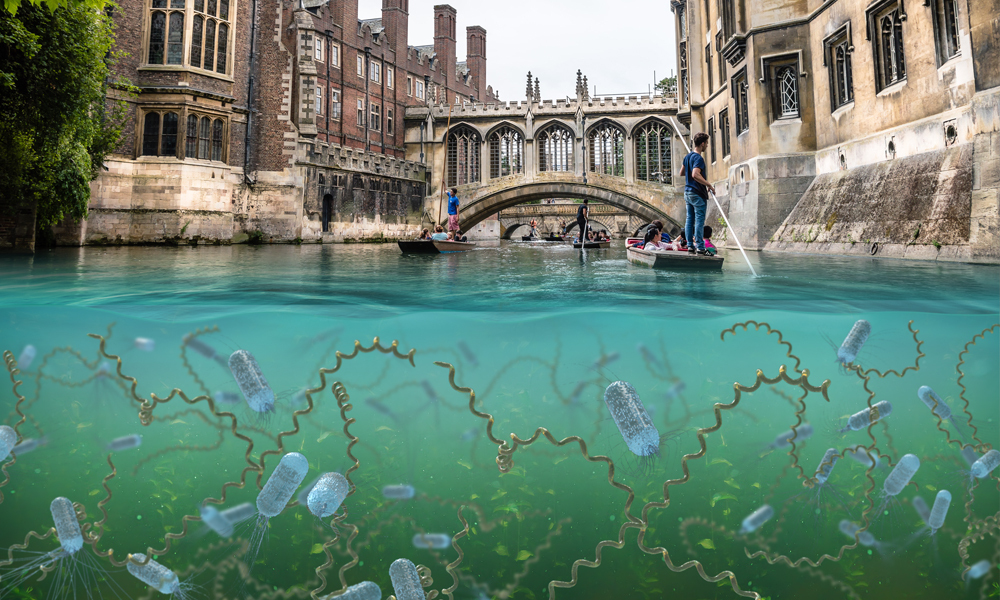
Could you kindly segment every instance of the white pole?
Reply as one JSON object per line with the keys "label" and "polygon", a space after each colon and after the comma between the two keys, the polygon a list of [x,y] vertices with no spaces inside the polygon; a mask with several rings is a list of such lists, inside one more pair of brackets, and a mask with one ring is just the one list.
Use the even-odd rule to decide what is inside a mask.
{"label": "white pole", "polygon": [[[714,193],[709,192],[722,216],[730,233],[736,242],[740,251],[744,258],[754,277],[758,276],[752,265],[734,230]],[[671,122],[673,123],[678,137],[689,154],[691,152],[690,148],[679,131],[679,127],[673,117],[670,117]]]}

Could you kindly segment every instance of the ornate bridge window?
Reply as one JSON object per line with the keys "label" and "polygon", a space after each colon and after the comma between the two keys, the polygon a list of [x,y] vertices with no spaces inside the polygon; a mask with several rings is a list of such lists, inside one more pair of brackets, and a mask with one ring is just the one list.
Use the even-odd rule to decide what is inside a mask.
{"label": "ornate bridge window", "polygon": [[651,122],[640,127],[634,135],[636,155],[636,176],[638,180],[672,184],[671,151],[672,130],[664,124],[657,122]]}
{"label": "ornate bridge window", "polygon": [[480,164],[480,151],[481,139],[479,133],[467,126],[459,126],[451,131],[448,136],[447,149],[447,170],[449,186],[456,186],[479,182],[481,173]]}
{"label": "ornate bridge window", "polygon": [[490,178],[496,178],[516,174],[521,174],[523,170],[523,157],[524,141],[522,135],[517,130],[505,126],[495,131],[489,136],[490,156]]}
{"label": "ornate bridge window", "polygon": [[589,171],[613,176],[624,177],[625,173],[624,160],[624,132],[618,127],[609,123],[604,123],[592,129],[588,135],[589,151]]}
{"label": "ornate bridge window", "polygon": [[573,155],[574,135],[569,129],[560,124],[555,124],[538,133],[539,159],[539,171],[543,172],[574,171]]}

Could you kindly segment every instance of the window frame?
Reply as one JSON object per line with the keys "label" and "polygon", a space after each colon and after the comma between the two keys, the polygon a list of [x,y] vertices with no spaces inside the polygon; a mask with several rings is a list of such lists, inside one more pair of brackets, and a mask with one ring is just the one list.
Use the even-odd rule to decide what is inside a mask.
{"label": "window frame", "polygon": [[318,117],[324,115],[323,108],[323,86],[317,85],[315,88],[315,99],[314,103],[315,113]]}
{"label": "window frame", "polygon": [[[831,105],[831,113],[853,103],[854,101],[852,56],[855,49],[852,40],[850,20],[824,40],[824,64],[828,71]],[[837,59],[837,50],[843,47],[845,71],[841,73]],[[841,99],[846,89],[846,99]]]}
{"label": "window frame", "polygon": [[370,76],[372,82],[376,83],[381,84],[382,80],[381,63],[377,60],[373,58],[370,62],[369,68],[369,72]]}
{"label": "window frame", "polygon": [[329,91],[330,107],[328,118],[332,120],[341,120],[342,116],[342,93],[340,89],[331,87]]}
{"label": "window frame", "polygon": [[[635,180],[662,185],[673,185],[673,139],[675,131],[672,126],[658,119],[651,119],[643,122],[632,131],[631,138],[633,142]],[[651,153],[650,138],[655,133],[657,146],[655,154]],[[660,173],[660,178],[652,177],[656,172]],[[644,141],[645,147],[640,151],[640,144]],[[655,158],[655,167],[658,171],[653,171],[654,162]]]}
{"label": "window frame", "polygon": [[[189,110],[184,106],[145,107],[140,108],[136,135],[139,140],[135,156],[139,158],[173,158],[177,160],[194,160],[220,163],[226,163],[228,159],[230,122],[228,115],[210,112]],[[157,154],[147,154],[145,150],[147,119],[149,114],[159,114]],[[167,114],[175,114],[177,118],[173,153],[163,153],[163,123]],[[201,123],[208,119],[207,144],[204,148],[205,157],[201,157]],[[189,155],[192,141],[194,145],[194,156]],[[196,120],[193,130],[190,126],[191,118]],[[219,159],[212,158],[218,148]],[[216,138],[217,124],[222,125]]]}
{"label": "window frame", "polygon": [[[932,4],[932,17],[935,34],[938,66],[942,66],[949,61],[962,55],[961,48],[960,23],[960,11],[957,0],[929,0]],[[949,5],[954,12],[950,19],[947,10]]]}
{"label": "window frame", "polygon": [[414,81],[412,76],[407,76],[407,96],[412,97],[414,93]]}
{"label": "window frame", "polygon": [[[802,72],[801,68],[802,62],[801,50],[795,52],[763,56],[760,60],[761,76],[760,82],[765,84],[768,93],[770,118],[771,123],[776,123],[784,121],[793,121],[802,118],[802,102],[803,96],[800,83]],[[794,99],[794,112],[785,111],[785,82],[782,77],[790,72],[792,76]]]}
{"label": "window frame", "polygon": [[365,127],[367,122],[366,108],[364,99],[357,99],[357,127]]}
{"label": "window frame", "polygon": [[[905,42],[903,38],[902,25],[906,20],[906,13],[902,0],[884,0],[870,6],[866,11],[866,36],[871,45],[876,93],[877,94],[890,87],[901,84],[907,80]],[[881,25],[884,19],[896,12],[895,17],[892,21],[892,31],[890,32],[891,52],[886,53]],[[890,78],[894,73],[886,73],[886,58],[895,58],[890,67],[896,71],[895,78]]]}
{"label": "window frame", "polygon": [[382,118],[381,105],[373,102],[369,102],[369,114],[370,120],[369,125],[369,129],[373,131],[382,131]]}
{"label": "window frame", "polygon": [[730,94],[734,101],[737,137],[749,131],[750,128],[749,87],[747,68],[745,65],[740,70],[732,76]]}
{"label": "window frame", "polygon": [[[525,139],[523,133],[518,129],[508,124],[504,124],[496,128],[487,136],[490,155],[490,179],[495,179],[507,176],[524,174],[525,164]],[[507,160],[507,167],[505,173],[504,162],[505,156]]]}
{"label": "window frame", "polygon": [[357,76],[363,79],[366,75],[365,61],[365,57],[363,53],[359,51],[357,55]]}
{"label": "window frame", "polygon": [[[547,125],[536,134],[538,153],[538,171],[549,173],[564,172],[575,173],[575,136],[572,130],[564,124],[557,121]],[[559,131],[559,139],[552,140],[552,133]],[[554,161],[557,168],[550,168]]]}
{"label": "window frame", "polygon": [[416,98],[422,100],[426,100],[426,96],[427,96],[425,87],[424,82],[417,80],[415,83],[415,94]]}
{"label": "window frame", "polygon": [[624,178],[626,174],[625,161],[626,132],[622,126],[613,122],[603,120],[590,128],[587,134],[587,166],[588,172],[604,175]]}
{"label": "window frame", "polygon": [[709,116],[707,123],[707,133],[709,137],[710,147],[710,160],[711,164],[715,164],[717,161],[716,142],[715,133],[715,122],[714,117]]}
{"label": "window frame", "polygon": [[386,134],[391,136],[395,136],[394,125],[394,108],[386,108]]}
{"label": "window frame", "polygon": [[[154,6],[153,0],[145,0],[143,7],[144,12],[142,29],[141,64],[136,68],[140,71],[190,71],[198,74],[228,81],[233,81],[235,41],[237,28],[238,0],[226,0],[225,4],[220,0],[215,0],[215,15],[207,10],[208,0],[201,0],[202,11],[197,9],[195,0],[183,0],[182,4],[176,0],[163,0],[163,6]],[[165,14],[165,28],[163,32],[163,50],[162,63],[151,62],[153,53],[151,48],[153,20],[156,13]],[[181,14],[180,62],[169,63],[170,14]],[[212,51],[213,69],[204,68],[208,30],[206,25],[209,20],[214,22]],[[198,60],[199,66],[193,65],[194,49],[191,44],[194,40],[196,18],[200,18],[202,24],[199,39]],[[225,26],[225,43],[220,46],[218,33],[222,30]],[[219,58],[224,56],[223,72],[219,72]],[[225,6],[226,16],[221,16]]]}
{"label": "window frame", "polygon": [[322,63],[325,63],[325,59],[324,42],[323,38],[319,35],[314,35],[314,61]]}
{"label": "window frame", "polygon": [[386,87],[394,89],[394,67],[387,65],[385,71]]}
{"label": "window frame", "polygon": [[713,70],[711,49],[713,44],[710,41],[705,47],[706,78],[708,85],[708,92],[710,96],[714,89],[714,85]]}
{"label": "window frame", "polygon": [[331,67],[340,68],[341,45],[331,38],[328,38],[327,51],[329,55],[329,63]]}
{"label": "window frame", "polygon": [[719,114],[719,124],[720,136],[722,143],[722,159],[725,160],[725,158],[731,156],[731,146],[730,139],[731,133],[730,129],[729,112],[729,108],[723,108]]}
{"label": "window frame", "polygon": [[445,135],[446,145],[445,168],[448,188],[480,182],[482,177],[481,161],[482,139],[478,131],[467,124],[459,124],[451,128]]}

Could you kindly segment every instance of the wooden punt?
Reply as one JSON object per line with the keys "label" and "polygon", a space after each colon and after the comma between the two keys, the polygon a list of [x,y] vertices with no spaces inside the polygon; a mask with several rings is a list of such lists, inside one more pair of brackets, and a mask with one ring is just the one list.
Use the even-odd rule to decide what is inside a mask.
{"label": "wooden punt", "polygon": [[573,244],[574,249],[601,249],[610,247],[610,241],[604,241],[602,242],[588,242],[584,245],[578,242]]}
{"label": "wooden punt", "polygon": [[397,242],[401,251],[406,254],[434,254],[469,251],[475,248],[475,242],[457,242],[444,240],[440,241],[420,240],[401,240]]}
{"label": "wooden punt", "polygon": [[680,270],[721,270],[724,259],[718,256],[709,256],[693,255],[685,251],[650,251],[633,247],[627,247],[627,257],[630,262],[648,266],[659,269]]}

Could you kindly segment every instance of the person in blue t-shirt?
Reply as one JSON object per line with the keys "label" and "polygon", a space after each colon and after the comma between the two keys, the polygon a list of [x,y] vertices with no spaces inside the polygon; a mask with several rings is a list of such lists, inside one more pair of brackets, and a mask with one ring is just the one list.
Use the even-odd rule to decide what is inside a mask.
{"label": "person in blue t-shirt", "polygon": [[689,253],[702,255],[706,255],[703,232],[709,192],[715,194],[715,189],[707,180],[705,176],[707,169],[706,164],[701,154],[706,151],[709,143],[709,136],[705,133],[697,133],[693,139],[694,150],[684,158],[680,175],[686,178],[685,193],[685,201],[687,212],[685,230]]}
{"label": "person in blue t-shirt", "polygon": [[447,193],[448,195],[448,231],[459,231],[459,221],[458,217],[459,205],[459,201],[457,197],[457,188],[450,188]]}

